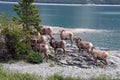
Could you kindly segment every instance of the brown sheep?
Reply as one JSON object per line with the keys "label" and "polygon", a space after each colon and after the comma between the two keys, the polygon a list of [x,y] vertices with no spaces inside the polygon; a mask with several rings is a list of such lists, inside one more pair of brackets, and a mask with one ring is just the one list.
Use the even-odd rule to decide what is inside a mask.
{"label": "brown sheep", "polygon": [[41,27],[40,34],[43,35],[49,35],[51,39],[52,37],[52,32],[51,28],[47,28],[43,27],[42,29]]}
{"label": "brown sheep", "polygon": [[57,48],[62,48],[64,53],[65,54],[66,54],[65,47],[65,42],[62,40],[58,41],[53,38],[51,38],[49,43],[52,48],[54,48],[55,55],[57,55]]}
{"label": "brown sheep", "polygon": [[31,45],[32,46],[33,46],[37,43],[45,43],[46,37],[42,35],[30,35]]}
{"label": "brown sheep", "polygon": [[33,48],[33,50],[39,52],[44,53],[44,59],[45,57],[47,61],[49,57],[48,55],[49,49],[49,48],[47,44],[43,43],[39,44],[35,44]]}
{"label": "brown sheep", "polygon": [[[105,68],[108,64],[107,60],[108,54],[108,52],[99,50],[92,50],[96,48],[94,47],[93,47],[91,51],[88,52],[93,56],[94,60],[95,58],[95,63],[97,66],[97,60],[103,60],[104,61],[103,65],[104,63],[103,68]],[[104,67],[104,65],[105,65],[105,66]]]}
{"label": "brown sheep", "polygon": [[88,51],[86,52],[90,51],[93,46],[94,45],[90,42],[85,41],[81,41],[81,38],[80,37],[76,37],[72,40],[75,40],[76,45],[78,48],[80,53],[81,49]]}
{"label": "brown sheep", "polygon": [[73,33],[71,32],[66,32],[65,30],[61,30],[60,32],[60,36],[61,40],[70,40],[71,42],[71,47],[73,43]]}
{"label": "brown sheep", "polygon": [[33,50],[39,52],[44,53],[44,58],[45,56],[46,60],[48,59],[48,55],[47,52],[49,51],[49,47],[48,46],[45,42],[46,37],[43,35],[35,35],[31,33],[30,34],[31,46]]}

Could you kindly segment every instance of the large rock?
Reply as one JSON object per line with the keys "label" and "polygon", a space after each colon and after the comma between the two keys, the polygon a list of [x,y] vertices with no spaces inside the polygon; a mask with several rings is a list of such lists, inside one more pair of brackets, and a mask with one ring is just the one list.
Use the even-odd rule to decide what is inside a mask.
{"label": "large rock", "polygon": [[[67,45],[66,48],[66,54],[65,56],[59,48],[58,50],[59,54],[56,56],[53,54],[50,55],[55,59],[56,63],[57,64],[63,66],[76,66],[82,68],[94,68],[95,66],[94,60],[92,56],[90,55],[85,51],[84,51],[80,53],[78,53],[78,50],[74,44],[72,47],[69,45]],[[119,65],[120,57],[117,53],[115,56],[115,53],[113,57],[113,55],[109,56],[108,62],[108,66],[111,67],[118,67],[120,64]],[[104,65],[102,61],[98,60],[98,63],[96,67],[102,67]]]}

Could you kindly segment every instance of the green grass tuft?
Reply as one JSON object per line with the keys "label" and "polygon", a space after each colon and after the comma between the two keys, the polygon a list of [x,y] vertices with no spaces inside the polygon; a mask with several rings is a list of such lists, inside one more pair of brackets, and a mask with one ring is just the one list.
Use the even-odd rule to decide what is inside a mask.
{"label": "green grass tuft", "polygon": [[54,63],[50,63],[49,67],[55,67],[55,64]]}
{"label": "green grass tuft", "polygon": [[54,74],[53,76],[50,76],[46,79],[49,80],[64,80],[63,76],[62,76],[58,74]]}
{"label": "green grass tuft", "polygon": [[69,76],[67,77],[63,77],[63,76],[58,74],[54,74],[54,75],[48,77],[47,80],[82,80],[79,78],[74,78]]}
{"label": "green grass tuft", "polygon": [[33,74],[23,73],[24,74],[17,72],[13,73],[13,72],[8,71],[10,70],[6,70],[6,71],[2,69],[2,66],[0,66],[0,80],[43,80],[43,78],[39,76],[37,76]]}

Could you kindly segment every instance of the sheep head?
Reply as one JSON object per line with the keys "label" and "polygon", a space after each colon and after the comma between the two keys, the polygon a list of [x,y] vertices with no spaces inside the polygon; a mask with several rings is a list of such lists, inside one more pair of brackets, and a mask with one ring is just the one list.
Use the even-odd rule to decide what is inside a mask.
{"label": "sheep head", "polygon": [[52,32],[50,28],[42,28],[40,32],[41,35],[47,35],[52,33],[50,32]]}
{"label": "sheep head", "polygon": [[51,39],[50,37],[50,42],[56,41],[54,40],[56,39],[52,37]]}
{"label": "sheep head", "polygon": [[49,41],[50,46],[54,47],[55,38],[54,40],[54,38],[50,38],[50,43]]}
{"label": "sheep head", "polygon": [[63,29],[58,31],[60,32],[61,35],[65,30]]}
{"label": "sheep head", "polygon": [[94,47],[92,47],[90,51],[88,53],[92,55],[93,55],[93,49],[97,49]]}
{"label": "sheep head", "polygon": [[47,28],[43,27],[40,31],[40,34],[43,35],[49,35],[52,39],[52,32],[51,28]]}
{"label": "sheep head", "polygon": [[30,39],[32,45],[36,44],[37,42],[37,38],[34,36],[33,35]]}
{"label": "sheep head", "polygon": [[73,40],[74,41],[77,43],[82,40],[80,37],[74,37]]}

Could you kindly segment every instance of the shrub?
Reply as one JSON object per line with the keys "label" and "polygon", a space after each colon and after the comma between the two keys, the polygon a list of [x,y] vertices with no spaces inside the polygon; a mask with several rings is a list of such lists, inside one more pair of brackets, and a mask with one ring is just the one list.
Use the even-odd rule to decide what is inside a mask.
{"label": "shrub", "polygon": [[13,27],[12,29],[8,27],[4,28],[3,28],[2,33],[5,37],[5,40],[6,44],[5,42],[6,45],[9,50],[9,52],[11,52],[12,53],[12,57],[15,58],[19,57],[19,54],[23,54],[23,55],[28,53],[29,48],[30,50],[29,46],[31,46],[21,40],[26,40],[25,36],[26,37],[24,34],[26,32],[21,31],[23,30],[17,29],[17,25],[16,27]]}
{"label": "shrub", "polygon": [[56,72],[54,75],[50,76],[47,77],[47,80],[83,80],[78,77],[76,78],[69,76],[66,77],[58,74]]}
{"label": "shrub", "polygon": [[32,52],[31,50],[28,56],[28,62],[35,63],[35,64],[38,63],[42,63],[43,61],[41,53],[36,52],[32,50]]}
{"label": "shrub", "polygon": [[[4,36],[4,42],[5,40],[4,46],[5,44],[7,51],[8,49],[9,56],[10,54],[13,59],[18,59],[23,58],[23,56],[26,56],[31,49],[29,38],[29,31],[24,31],[22,27],[19,25],[17,25],[6,16],[2,15],[4,16],[0,16],[0,24],[1,32],[0,36]],[[21,56],[22,54],[22,57]]]}

